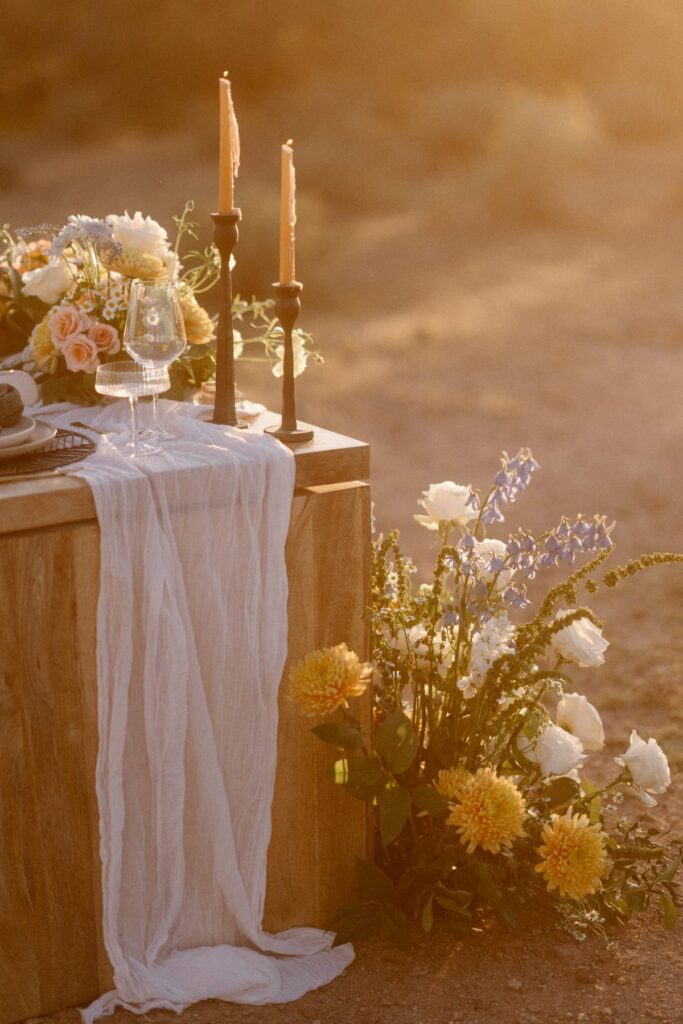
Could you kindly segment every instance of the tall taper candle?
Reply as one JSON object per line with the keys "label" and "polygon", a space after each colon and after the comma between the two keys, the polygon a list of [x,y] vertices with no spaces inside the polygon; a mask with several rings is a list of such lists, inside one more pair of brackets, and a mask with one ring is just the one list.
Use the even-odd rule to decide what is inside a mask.
{"label": "tall taper candle", "polygon": [[231,84],[225,72],[219,83],[220,107],[220,144],[219,167],[219,190],[218,213],[229,213],[234,207],[234,180],[237,176],[239,168],[240,152],[239,131],[231,94]]}
{"label": "tall taper candle", "polygon": [[296,213],[295,196],[296,192],[295,171],[293,157],[292,139],[281,147],[281,177],[279,278],[279,284],[289,284],[295,281],[295,235]]}

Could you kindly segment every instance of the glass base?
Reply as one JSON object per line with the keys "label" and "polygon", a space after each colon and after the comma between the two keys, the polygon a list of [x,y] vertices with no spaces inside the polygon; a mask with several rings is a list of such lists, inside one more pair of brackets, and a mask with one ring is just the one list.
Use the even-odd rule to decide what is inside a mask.
{"label": "glass base", "polygon": [[178,435],[171,432],[160,426],[158,427],[150,427],[140,432],[137,436],[145,442],[154,445],[164,441],[176,440]]}
{"label": "glass base", "polygon": [[159,453],[163,450],[160,446],[143,441],[138,440],[134,442],[129,441],[121,445],[116,445],[116,450],[122,455],[127,458],[132,459],[143,457]]}

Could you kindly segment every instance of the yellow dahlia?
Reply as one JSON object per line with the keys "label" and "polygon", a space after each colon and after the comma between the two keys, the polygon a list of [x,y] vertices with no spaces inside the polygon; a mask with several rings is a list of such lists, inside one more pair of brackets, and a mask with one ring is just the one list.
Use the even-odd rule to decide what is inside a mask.
{"label": "yellow dahlia", "polygon": [[187,339],[190,344],[201,345],[211,342],[215,337],[214,325],[210,316],[206,311],[197,301],[192,294],[186,291],[180,291],[180,304],[185,326]]}
{"label": "yellow dahlia", "polygon": [[41,369],[50,369],[50,365],[56,357],[58,353],[53,341],[49,321],[49,314],[47,314],[39,324],[34,328],[30,338],[30,344],[34,361],[37,367]]}
{"label": "yellow dahlia", "polygon": [[124,245],[120,250],[114,250],[102,253],[100,260],[106,269],[118,272],[127,277],[151,281],[162,279],[167,275],[167,267],[161,258]]}
{"label": "yellow dahlia", "polygon": [[542,836],[544,843],[538,850],[541,860],[534,870],[544,875],[549,891],[557,889],[562,897],[577,899],[593,893],[601,887],[601,880],[607,869],[607,860],[604,837],[599,823],[591,825],[587,816],[582,814],[573,814],[570,808],[564,816],[553,815],[551,822],[544,826]]}
{"label": "yellow dahlia", "polygon": [[461,796],[466,787],[466,783],[471,776],[463,767],[451,768],[440,771],[435,785],[438,792],[449,800],[454,801],[461,798]]}
{"label": "yellow dahlia", "polygon": [[510,780],[500,777],[490,768],[481,768],[474,774],[464,771],[455,782],[455,790],[459,802],[452,811],[447,823],[454,826],[460,834],[461,842],[467,846],[467,852],[472,853],[478,845],[496,855],[502,847],[509,847],[515,839],[524,834],[523,825],[526,812],[526,804],[520,792]]}
{"label": "yellow dahlia", "polygon": [[290,673],[290,695],[305,715],[312,716],[331,713],[341,706],[348,706],[348,698],[363,695],[372,674],[372,665],[361,662],[356,653],[349,651],[345,643],[309,653]]}

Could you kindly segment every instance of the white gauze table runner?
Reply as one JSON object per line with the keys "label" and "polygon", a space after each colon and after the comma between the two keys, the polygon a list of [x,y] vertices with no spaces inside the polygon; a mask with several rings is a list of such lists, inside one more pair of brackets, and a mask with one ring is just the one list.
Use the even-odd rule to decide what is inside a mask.
{"label": "white gauze table runner", "polygon": [[[100,813],[105,942],[117,986],[82,1012],[87,1024],[121,1006],[141,1013],[160,1006],[178,1011],[206,997],[253,1004],[291,1001],[336,977],[354,957],[351,945],[330,949],[332,935],[313,928],[296,928],[274,935],[262,931],[271,806],[276,768],[277,696],[287,649],[287,581],[284,558],[295,472],[293,455],[269,437],[200,422],[193,407],[160,402],[165,424],[183,434],[162,453],[132,462],[120,457],[108,440],[100,438],[97,453],[73,468],[92,488],[101,532],[97,648],[99,747],[96,784]],[[127,428],[128,406],[120,404],[96,410],[45,407],[39,414],[59,426],[81,419],[104,431]]]}

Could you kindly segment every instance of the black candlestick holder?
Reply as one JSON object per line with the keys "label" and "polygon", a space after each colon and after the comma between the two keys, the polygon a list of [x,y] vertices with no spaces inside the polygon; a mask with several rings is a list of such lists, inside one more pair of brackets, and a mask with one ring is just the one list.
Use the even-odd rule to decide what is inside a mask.
{"label": "black candlestick holder", "polygon": [[314,430],[299,428],[296,417],[295,398],[293,342],[292,332],[301,307],[299,296],[303,286],[296,281],[289,284],[276,283],[273,287],[275,291],[275,311],[283,330],[283,344],[284,348],[282,386],[282,411],[281,424],[277,427],[270,427],[265,430],[286,444],[293,445],[313,440]]}
{"label": "black candlestick holder", "polygon": [[232,285],[230,259],[239,237],[238,224],[241,218],[241,212],[238,208],[225,213],[215,213],[211,215],[214,223],[213,239],[221,259],[219,287],[219,305],[216,350],[216,377],[213,423],[239,427],[235,405],[235,375],[234,342],[232,310]]}

